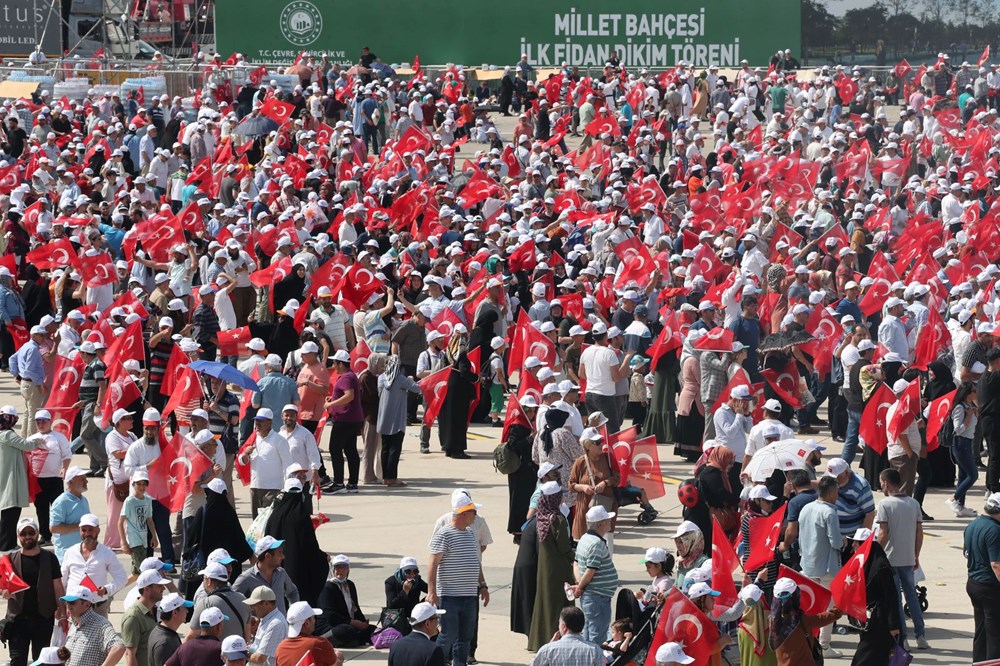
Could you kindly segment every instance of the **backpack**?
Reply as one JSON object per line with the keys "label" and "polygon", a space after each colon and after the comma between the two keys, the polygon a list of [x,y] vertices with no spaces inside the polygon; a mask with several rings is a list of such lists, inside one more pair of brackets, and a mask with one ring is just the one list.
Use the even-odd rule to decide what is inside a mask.
{"label": "backpack", "polygon": [[506,442],[501,442],[494,450],[493,454],[494,462],[494,466],[497,472],[508,475],[516,472],[520,467],[522,462],[519,456],[510,448]]}
{"label": "backpack", "polygon": [[937,440],[940,447],[947,448],[951,448],[953,444],[954,434],[954,428],[952,416],[954,408],[943,422],[937,435]]}

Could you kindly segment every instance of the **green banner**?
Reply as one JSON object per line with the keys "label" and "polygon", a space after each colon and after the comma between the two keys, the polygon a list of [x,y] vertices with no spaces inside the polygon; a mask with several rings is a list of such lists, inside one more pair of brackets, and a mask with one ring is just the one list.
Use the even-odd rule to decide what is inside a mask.
{"label": "green banner", "polygon": [[674,0],[670,2],[639,0],[627,3],[627,14],[601,0],[557,0],[540,5],[530,0],[485,3],[451,0],[422,3],[411,0],[383,0],[375,4],[330,0],[216,0],[217,50],[225,56],[237,51],[258,62],[290,62],[299,52],[326,53],[335,63],[356,63],[365,45],[386,63],[412,62],[415,55],[424,64],[503,65],[516,63],[523,52],[536,68],[562,65],[601,67],[615,50],[626,67],[670,67],[682,60],[702,66],[738,67],[741,58],[765,67],[775,50],[788,48],[798,57],[800,46],[800,0],[748,3],[742,0]]}

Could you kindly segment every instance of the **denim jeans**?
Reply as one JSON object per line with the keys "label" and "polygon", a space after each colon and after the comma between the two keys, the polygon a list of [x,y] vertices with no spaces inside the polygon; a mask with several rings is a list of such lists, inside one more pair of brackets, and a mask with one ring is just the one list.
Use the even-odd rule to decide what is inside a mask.
{"label": "denim jeans", "polygon": [[909,607],[915,635],[918,638],[925,636],[925,628],[914,579],[914,570],[912,566],[893,567],[897,591],[901,588],[902,596],[899,600],[899,611],[901,620],[900,627],[900,639],[906,639],[906,628],[905,615],[903,611],[903,597],[905,597],[906,603]]}
{"label": "denim jeans", "polygon": [[585,615],[585,623],[583,634],[585,640],[599,645],[607,640],[609,627],[612,620],[611,597],[585,592],[580,598],[580,606]]}
{"label": "denim jeans", "polygon": [[967,492],[977,480],[979,475],[973,451],[973,439],[964,437],[954,436],[951,451],[952,460],[958,467],[958,478],[954,493],[955,499],[964,506]]}
{"label": "denim jeans", "polygon": [[852,464],[857,452],[859,440],[859,430],[862,413],[848,409],[847,412],[847,428],[846,435],[841,457],[848,465]]}
{"label": "denim jeans", "polygon": [[437,638],[437,642],[442,648],[446,662],[450,662],[454,666],[467,666],[470,644],[475,633],[476,619],[477,596],[441,596],[439,608],[447,612],[440,616],[440,632]]}

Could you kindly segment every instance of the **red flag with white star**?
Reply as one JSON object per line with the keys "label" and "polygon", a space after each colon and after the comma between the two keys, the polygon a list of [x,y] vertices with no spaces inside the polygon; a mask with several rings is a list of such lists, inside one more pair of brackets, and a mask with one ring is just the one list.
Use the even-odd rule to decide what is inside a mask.
{"label": "red flag with white star", "polygon": [[718,615],[733,607],[737,601],[738,597],[732,573],[740,565],[739,560],[717,519],[712,518],[713,526],[711,556],[712,566],[711,577],[713,588],[720,592],[720,596],[716,600],[715,605],[718,611],[712,614]]}
{"label": "red flag with white star", "polygon": [[197,480],[208,470],[212,468],[213,462],[196,446],[184,436],[176,433],[165,445],[161,442],[161,456],[149,466],[150,486],[150,493],[157,498],[172,512],[180,511],[183,507],[185,498]]}
{"label": "red flag with white star", "polygon": [[778,576],[790,578],[797,584],[800,591],[800,605],[805,614],[814,615],[828,610],[832,596],[831,591],[825,587],[800,573],[781,564]]}
{"label": "red flag with white star", "polygon": [[419,383],[427,405],[424,415],[424,422],[428,427],[432,425],[438,414],[443,404],[447,391],[448,381],[452,368],[448,366],[422,379]]}
{"label": "red flag with white star", "polygon": [[678,642],[686,654],[694,659],[693,666],[707,666],[719,636],[716,624],[708,617],[675,586],[668,594],[663,606],[648,652],[644,666],[656,666],[655,654],[660,646],[668,642]]}
{"label": "red flag with white star", "polygon": [[879,454],[886,450],[888,442],[886,427],[887,421],[886,417],[888,409],[895,401],[895,396],[889,387],[882,382],[867,403],[863,412],[859,428],[859,434],[866,446],[870,447]]}
{"label": "red flag with white star", "polygon": [[744,564],[744,570],[748,572],[755,571],[766,565],[775,558],[775,549],[780,542],[781,528],[787,505],[783,505],[768,516],[751,517],[749,524],[749,539],[750,545],[749,554]]}
{"label": "red flag with white star", "polygon": [[869,556],[874,536],[874,532],[857,550],[831,582],[830,588],[836,607],[863,623],[867,621],[867,609],[866,578],[863,565]]}

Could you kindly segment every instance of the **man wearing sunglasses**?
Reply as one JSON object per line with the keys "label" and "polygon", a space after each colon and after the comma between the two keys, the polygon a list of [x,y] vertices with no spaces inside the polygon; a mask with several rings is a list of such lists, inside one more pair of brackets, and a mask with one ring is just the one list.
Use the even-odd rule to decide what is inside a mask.
{"label": "man wearing sunglasses", "polygon": [[13,595],[3,592],[3,597],[7,599],[7,618],[11,619],[7,629],[11,666],[27,666],[30,646],[31,659],[37,660],[43,647],[49,646],[56,618],[65,624],[67,610],[65,603],[59,600],[64,594],[59,562],[55,555],[39,546],[39,525],[33,517],[23,517],[17,522],[16,531],[20,548],[9,555],[14,573],[28,585],[28,589]]}

